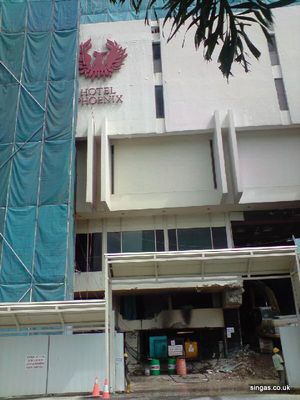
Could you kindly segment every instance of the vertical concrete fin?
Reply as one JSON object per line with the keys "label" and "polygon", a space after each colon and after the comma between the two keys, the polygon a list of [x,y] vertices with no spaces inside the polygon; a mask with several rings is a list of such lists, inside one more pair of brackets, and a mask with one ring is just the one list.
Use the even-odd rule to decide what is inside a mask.
{"label": "vertical concrete fin", "polygon": [[234,120],[234,115],[232,110],[228,110],[228,136],[229,150],[231,169],[235,195],[237,201],[239,201],[242,195],[243,191],[243,187],[241,177],[240,166],[238,154],[238,149],[236,132]]}
{"label": "vertical concrete fin", "polygon": [[216,175],[217,185],[218,190],[220,191],[222,195],[226,195],[228,193],[227,180],[225,166],[224,153],[222,135],[220,120],[219,112],[215,110],[214,117],[214,128],[213,143],[214,155]]}
{"label": "vertical concrete fin", "polygon": [[94,183],[95,149],[95,127],[94,116],[92,115],[89,121],[87,135],[87,157],[86,180],[86,203],[90,204],[94,204]]}
{"label": "vertical concrete fin", "polygon": [[105,118],[102,125],[101,134],[101,174],[100,172],[101,180],[101,196],[100,201],[106,203],[107,207],[109,207],[111,191],[111,164],[110,147],[108,135],[108,128],[107,121]]}

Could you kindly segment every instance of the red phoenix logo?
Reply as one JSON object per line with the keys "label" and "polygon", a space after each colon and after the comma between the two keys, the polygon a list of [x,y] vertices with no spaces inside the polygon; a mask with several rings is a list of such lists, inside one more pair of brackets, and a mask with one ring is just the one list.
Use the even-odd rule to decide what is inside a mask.
{"label": "red phoenix logo", "polygon": [[111,77],[114,71],[119,70],[123,64],[125,59],[127,56],[126,52],[126,48],[124,49],[114,41],[107,39],[106,46],[108,51],[102,52],[94,51],[93,54],[94,58],[92,61],[92,56],[88,53],[92,46],[90,39],[85,42],[80,44],[79,65],[79,73],[87,78],[91,79],[92,81],[97,78],[102,78]]}

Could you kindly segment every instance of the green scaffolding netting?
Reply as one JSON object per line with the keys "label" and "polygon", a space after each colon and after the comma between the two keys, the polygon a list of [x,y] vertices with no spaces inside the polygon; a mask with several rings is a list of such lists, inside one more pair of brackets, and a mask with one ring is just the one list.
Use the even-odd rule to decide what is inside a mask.
{"label": "green scaffolding netting", "polygon": [[[132,6],[130,0],[126,0],[122,3],[118,2],[114,4],[111,0],[80,0],[81,12],[81,23],[85,24],[101,22],[109,22],[124,21],[145,19],[147,12],[147,8],[150,3],[150,0],[141,0],[138,14]],[[164,7],[169,2],[166,0],[156,0],[152,5],[148,14],[148,18],[154,20],[157,18],[164,18],[166,14],[167,8]],[[243,0],[231,0],[230,3],[238,4],[246,2]],[[264,0],[265,3],[270,4],[277,2],[277,0]],[[300,0],[294,0],[294,4],[300,4]]]}
{"label": "green scaffolding netting", "polygon": [[75,135],[78,22],[78,0],[0,0],[0,302],[65,300],[73,298],[74,243],[74,173]]}

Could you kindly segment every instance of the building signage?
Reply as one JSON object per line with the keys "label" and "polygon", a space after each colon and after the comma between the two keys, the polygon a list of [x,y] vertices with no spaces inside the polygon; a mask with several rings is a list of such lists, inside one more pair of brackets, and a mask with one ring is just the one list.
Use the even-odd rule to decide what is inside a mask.
{"label": "building signage", "polygon": [[25,369],[28,370],[37,369],[41,369],[45,366],[46,362],[46,356],[44,355],[27,355],[25,361]]}
{"label": "building signage", "polygon": [[123,103],[123,95],[119,94],[111,87],[91,87],[89,88],[81,89],[79,96],[79,104],[83,105],[110,104],[119,104]]}
{"label": "building signage", "polygon": [[[92,81],[102,78],[105,79],[111,78],[112,74],[120,69],[127,57],[126,48],[124,49],[116,42],[108,39],[106,42],[106,47],[107,51],[102,52],[94,51],[92,56],[88,53],[92,47],[92,41],[90,39],[80,44],[79,65],[79,74]],[[79,96],[79,104],[83,105],[123,104],[123,95],[118,93],[112,86],[96,86],[95,87],[81,88]]]}
{"label": "building signage", "polygon": [[97,78],[110,78],[114,72],[119,70],[124,63],[125,58],[127,57],[126,48],[124,50],[117,42],[107,39],[106,46],[107,51],[102,52],[96,51],[93,52],[93,58],[89,53],[92,46],[91,39],[88,40],[80,44],[79,65],[79,71],[80,75],[84,75],[86,79],[91,79],[92,81]]}
{"label": "building signage", "polygon": [[181,345],[169,345],[168,348],[168,356],[182,356],[183,354],[183,346]]}

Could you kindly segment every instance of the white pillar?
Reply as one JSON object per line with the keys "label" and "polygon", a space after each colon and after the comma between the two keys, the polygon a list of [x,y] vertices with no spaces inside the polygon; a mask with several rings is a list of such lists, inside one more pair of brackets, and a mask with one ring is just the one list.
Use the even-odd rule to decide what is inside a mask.
{"label": "white pillar", "polygon": [[109,379],[110,371],[110,349],[109,330],[110,326],[109,299],[109,292],[110,288],[109,288],[108,267],[107,258],[105,257],[104,269],[105,291],[105,378]]}
{"label": "white pillar", "polygon": [[93,204],[94,200],[94,168],[95,156],[94,158],[95,152],[95,126],[94,119],[93,115],[92,115],[88,125],[87,138],[87,157],[86,180],[86,203]]}
{"label": "white pillar", "polygon": [[226,195],[228,192],[227,184],[227,180],[225,166],[223,143],[221,127],[220,120],[219,112],[215,110],[214,117],[214,128],[213,143],[214,157],[216,173],[217,187],[218,191],[220,192],[222,196]]}
{"label": "white pillar", "polygon": [[110,203],[111,187],[111,168],[110,145],[108,135],[108,128],[106,119],[104,119],[101,129],[101,169],[100,173],[101,179],[101,196],[100,201],[106,203],[108,208]]}
{"label": "white pillar", "polygon": [[243,192],[243,188],[241,178],[240,167],[238,153],[238,149],[236,132],[234,120],[234,116],[232,110],[228,110],[228,133],[229,153],[230,157],[231,169],[232,176],[234,188],[234,193],[237,201],[239,201]]}

